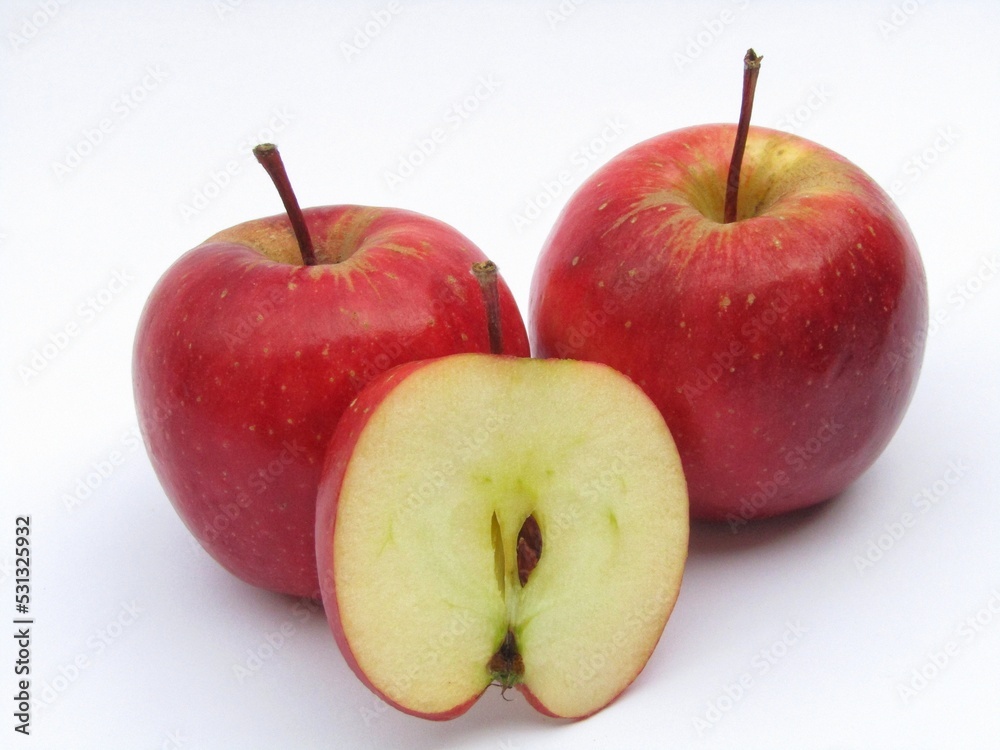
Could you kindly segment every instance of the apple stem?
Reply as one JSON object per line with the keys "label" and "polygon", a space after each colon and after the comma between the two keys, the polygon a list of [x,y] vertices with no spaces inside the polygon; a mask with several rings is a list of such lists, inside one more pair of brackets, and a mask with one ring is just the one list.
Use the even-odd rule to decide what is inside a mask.
{"label": "apple stem", "polygon": [[503,353],[502,330],[500,315],[499,293],[497,280],[498,270],[494,262],[488,260],[473,264],[472,270],[479,284],[486,310],[487,320],[487,327],[491,354],[498,355]]}
{"label": "apple stem", "polygon": [[751,48],[747,52],[744,58],[744,72],[741,108],[732,157],[728,175],[724,207],[724,223],[730,223],[735,221],[737,216],[737,203],[740,173],[750,122],[756,84],[762,58]]}
{"label": "apple stem", "polygon": [[297,201],[279,152],[275,145],[270,143],[263,143],[253,148],[254,155],[269,175],[282,201],[296,238],[303,261],[305,266],[315,266],[317,262],[313,245],[305,220],[303,213]]}

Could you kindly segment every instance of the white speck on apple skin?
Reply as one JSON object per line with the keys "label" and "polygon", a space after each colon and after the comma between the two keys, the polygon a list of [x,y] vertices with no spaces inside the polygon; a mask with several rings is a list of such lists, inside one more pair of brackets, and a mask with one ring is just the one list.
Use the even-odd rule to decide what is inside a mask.
{"label": "white speck on apple skin", "polygon": [[602,211],[607,207],[608,203],[609,202],[605,202],[598,207],[598,211]]}
{"label": "white speck on apple skin", "polygon": [[748,294],[746,302],[747,306],[748,306],[752,305],[755,301],[755,296],[753,293],[749,293],[751,294]]}
{"label": "white speck on apple skin", "polygon": [[578,264],[579,260],[579,256],[574,256],[572,259],[571,264],[572,266],[576,266]]}
{"label": "white speck on apple skin", "polygon": [[725,309],[729,307],[731,303],[731,301],[728,295],[724,295],[720,298],[719,305],[720,309]]}
{"label": "white speck on apple skin", "polygon": [[874,226],[868,225],[867,228],[870,233],[873,237],[876,236],[876,233],[873,227]]}
{"label": "white speck on apple skin", "polygon": [[220,300],[221,299],[226,297],[228,293],[228,289],[223,289],[219,296]]}
{"label": "white speck on apple skin", "polygon": [[288,282],[287,288],[291,291],[296,289],[297,285],[293,282]]}

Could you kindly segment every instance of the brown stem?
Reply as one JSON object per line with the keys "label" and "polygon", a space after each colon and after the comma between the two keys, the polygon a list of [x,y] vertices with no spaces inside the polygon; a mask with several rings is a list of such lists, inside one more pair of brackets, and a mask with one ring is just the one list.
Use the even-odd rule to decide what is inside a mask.
{"label": "brown stem", "polygon": [[737,212],[737,203],[740,173],[749,127],[757,78],[759,73],[762,56],[757,56],[752,48],[747,51],[744,60],[744,73],[741,109],[728,176],[724,207],[724,223],[730,223],[736,220]]}
{"label": "brown stem", "polygon": [[286,171],[277,148],[274,144],[267,143],[257,145],[253,150],[254,155],[270,176],[281,199],[294,232],[304,264],[308,266],[312,266],[317,264],[314,248],[302,211],[297,201]]}
{"label": "brown stem", "polygon": [[496,355],[503,354],[502,331],[500,316],[499,291],[497,281],[498,268],[492,261],[488,260],[473,264],[472,270],[479,284],[485,304],[487,317],[487,326],[491,353]]}

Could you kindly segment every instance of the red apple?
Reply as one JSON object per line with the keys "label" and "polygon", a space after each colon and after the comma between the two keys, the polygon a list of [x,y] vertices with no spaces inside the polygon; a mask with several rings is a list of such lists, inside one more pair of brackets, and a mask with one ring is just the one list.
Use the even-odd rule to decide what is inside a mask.
{"label": "red apple", "polygon": [[[293,218],[281,215],[244,223],[214,235],[170,266],[153,290],[140,319],[134,347],[134,390],[141,431],[156,474],[184,523],[209,553],[233,574],[256,586],[295,595],[318,595],[314,534],[316,494],[324,452],[339,417],[364,384],[399,363],[460,352],[490,351],[483,298],[469,266],[485,257],[471,241],[441,221],[400,209],[344,205],[298,210],[283,172],[275,179]],[[517,306],[507,287],[501,283],[499,297],[508,353],[528,355],[527,338]],[[315,265],[305,265],[302,254],[314,256]]]}
{"label": "red apple", "polygon": [[450,719],[466,711],[490,684],[521,690],[536,709],[554,717],[582,718],[608,705],[635,679],[653,652],[678,595],[687,551],[689,521],[684,477],[674,443],[659,411],[642,391],[616,370],[596,363],[462,354],[399,366],[366,387],[343,416],[332,438],[318,495],[316,541],[324,607],[337,643],[351,668],[370,689],[399,710],[428,719]]}
{"label": "red apple", "polygon": [[[876,460],[898,427],[916,385],[928,320],[925,274],[913,236],[897,207],[869,176],[842,156],[797,135],[750,127],[746,90],[740,127],[718,124],[687,128],[655,137],[626,150],[594,174],[571,198],[543,246],[532,283],[529,325],[535,356],[579,358],[607,363],[633,378],[660,408],[677,442],[688,479],[692,516],[736,523],[806,507],[838,494]],[[728,173],[734,165],[737,179],[730,190]]]}

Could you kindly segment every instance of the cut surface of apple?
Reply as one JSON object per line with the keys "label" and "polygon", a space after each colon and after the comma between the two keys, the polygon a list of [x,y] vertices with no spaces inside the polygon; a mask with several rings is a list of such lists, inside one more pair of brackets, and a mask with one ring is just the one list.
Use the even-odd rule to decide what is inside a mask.
{"label": "cut surface of apple", "polygon": [[331,443],[318,495],[317,553],[324,604],[340,648],[357,675],[388,702],[409,713],[438,720],[464,713],[490,684],[519,688],[539,711],[558,717],[584,717],[602,708],[620,694],[641,671],[657,643],[678,594],[687,551],[689,521],[685,480],[671,434],[655,406],[632,381],[605,365],[565,360],[535,360],[473,354],[401,365],[365,389],[344,416]]}

